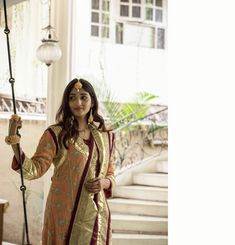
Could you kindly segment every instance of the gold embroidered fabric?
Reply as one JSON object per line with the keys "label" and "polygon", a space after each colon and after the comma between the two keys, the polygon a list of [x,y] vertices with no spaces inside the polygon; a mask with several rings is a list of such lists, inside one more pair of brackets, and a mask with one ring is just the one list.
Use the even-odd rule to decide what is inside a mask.
{"label": "gold embroidered fabric", "polygon": [[[71,235],[69,238],[69,245],[83,245],[90,244],[95,228],[98,233],[97,238],[97,245],[111,244],[111,230],[109,222],[109,210],[106,198],[112,195],[112,191],[115,185],[114,172],[113,164],[110,161],[110,149],[108,133],[98,131],[95,127],[91,127],[91,131],[94,142],[93,149],[91,153],[89,146],[79,137],[76,142],[70,141],[68,149],[63,147],[56,151],[57,146],[50,132],[47,129],[42,136],[34,156],[30,159],[26,155],[23,164],[23,169],[24,177],[30,180],[41,177],[48,169],[53,162],[55,167],[51,185],[47,200],[44,217],[44,222],[42,238],[42,245],[67,245],[68,234],[71,218],[73,214],[74,208],[76,208],[76,213],[74,213],[74,221],[72,225]],[[93,194],[88,192],[86,188],[86,182],[96,177],[97,163],[99,164],[99,170],[98,177],[104,178],[108,178],[112,184],[109,190],[105,190],[98,193],[96,202]],[[54,132],[57,142],[59,133],[62,127],[56,126],[51,126],[50,129]],[[76,207],[74,206],[78,197],[79,202]],[[89,167],[86,173],[86,167],[89,163]],[[78,194],[79,187],[82,191]],[[97,225],[96,222],[96,217],[98,220]],[[90,153],[90,161],[88,161]],[[110,240],[106,243],[106,239]]]}

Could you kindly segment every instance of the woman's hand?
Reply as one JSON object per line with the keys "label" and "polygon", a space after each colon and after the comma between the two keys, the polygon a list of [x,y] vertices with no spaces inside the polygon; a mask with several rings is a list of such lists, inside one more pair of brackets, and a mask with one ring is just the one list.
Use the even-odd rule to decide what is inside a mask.
{"label": "woman's hand", "polygon": [[86,185],[88,190],[90,193],[94,193],[94,194],[98,193],[102,190],[104,189],[108,189],[110,186],[110,180],[105,178],[95,178],[95,179],[88,181]]}
{"label": "woman's hand", "polygon": [[22,122],[21,117],[17,116],[19,115],[13,114],[11,117],[10,121],[9,122],[9,133],[8,131],[9,136],[14,135],[17,133],[17,129],[20,129],[22,126]]}
{"label": "woman's hand", "polygon": [[20,147],[19,149],[17,144],[18,144],[20,140],[20,135],[17,135],[17,129],[21,128],[22,127],[22,123],[21,119],[18,115],[14,114],[13,114],[10,119],[9,122],[8,136],[5,139],[5,141],[9,146],[10,144],[14,152],[14,154],[18,163],[20,162],[20,157],[18,156],[22,154],[22,151]]}

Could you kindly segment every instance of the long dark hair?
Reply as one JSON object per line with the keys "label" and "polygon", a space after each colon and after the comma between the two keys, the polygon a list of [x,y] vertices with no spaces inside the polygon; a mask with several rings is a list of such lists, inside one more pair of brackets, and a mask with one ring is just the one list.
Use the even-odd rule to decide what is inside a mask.
{"label": "long dark hair", "polygon": [[[68,140],[73,138],[75,141],[79,135],[78,129],[79,127],[77,120],[75,120],[71,111],[69,107],[69,96],[71,91],[74,87],[75,83],[77,83],[78,79],[74,78],[66,87],[63,95],[62,102],[58,110],[56,115],[56,119],[57,125],[61,126],[62,130],[59,134],[58,138],[59,144],[60,146],[64,145],[67,150],[68,148]],[[98,101],[93,86],[87,81],[83,79],[79,79],[79,83],[80,81],[83,89],[90,94],[93,105],[92,110],[93,117],[95,122],[99,123],[98,127],[96,128],[102,131],[108,131],[106,128],[103,117],[102,116],[98,114]],[[86,116],[87,123],[90,114],[90,110]]]}

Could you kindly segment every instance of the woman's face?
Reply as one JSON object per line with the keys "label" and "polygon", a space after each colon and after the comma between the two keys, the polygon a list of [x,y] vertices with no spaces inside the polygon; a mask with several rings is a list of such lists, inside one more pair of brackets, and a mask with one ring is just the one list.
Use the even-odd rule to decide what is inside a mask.
{"label": "woman's face", "polygon": [[78,91],[74,88],[73,88],[70,93],[69,96],[69,106],[72,113],[76,118],[85,118],[88,112],[89,112],[92,105],[92,102],[90,94],[83,89],[82,88]]}

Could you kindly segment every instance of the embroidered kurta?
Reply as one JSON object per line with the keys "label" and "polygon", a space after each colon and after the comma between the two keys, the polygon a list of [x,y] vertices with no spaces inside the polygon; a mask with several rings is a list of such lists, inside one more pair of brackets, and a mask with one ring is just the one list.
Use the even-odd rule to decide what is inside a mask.
{"label": "embroidered kurta", "polygon": [[[53,162],[54,166],[54,172],[50,189],[47,200],[44,217],[44,223],[42,235],[42,244],[45,245],[105,245],[111,244],[111,220],[109,208],[106,199],[112,195],[112,191],[115,185],[113,162],[114,134],[106,132],[101,132],[94,127],[91,127],[91,136],[89,140],[84,140],[79,137],[75,143],[70,139],[68,149],[59,147],[58,142],[58,135],[62,128],[54,125],[48,128],[42,136],[36,151],[33,157],[29,159],[23,152],[23,173],[25,179],[32,180],[41,177],[48,169]],[[108,178],[111,182],[110,189],[101,191],[97,194],[89,193],[86,187],[86,182],[97,177]],[[14,157],[12,165],[13,169],[19,172],[19,165]]]}

